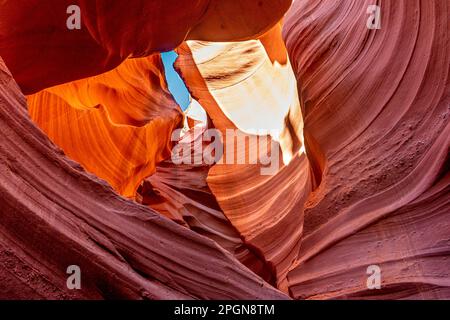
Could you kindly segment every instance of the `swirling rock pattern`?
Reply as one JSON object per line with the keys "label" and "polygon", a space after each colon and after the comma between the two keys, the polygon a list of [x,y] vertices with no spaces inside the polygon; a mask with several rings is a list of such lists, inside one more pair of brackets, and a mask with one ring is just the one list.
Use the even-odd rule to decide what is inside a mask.
{"label": "swirling rock pattern", "polygon": [[[382,22],[380,31],[366,28],[366,11],[371,2],[351,0],[335,2],[311,1],[296,1],[285,19],[284,36],[298,82],[305,120],[304,130],[305,142],[315,175],[315,180],[321,183],[309,198],[305,208],[304,234],[296,266],[288,274],[290,294],[295,298],[321,299],[326,298],[449,298],[450,242],[449,162],[448,153],[450,140],[449,59],[449,19],[450,7],[447,1],[381,1]],[[378,265],[382,271],[382,290],[368,290],[366,286],[366,270],[369,265]]]}
{"label": "swirling rock pattern", "polygon": [[[266,265],[263,259],[253,252],[253,248],[247,246],[241,238],[240,234],[225,216],[210,189],[206,181],[211,166],[205,163],[195,164],[176,164],[170,159],[159,164],[155,173],[144,181],[138,193],[141,198],[140,202],[152,208],[159,213],[194,231],[212,239],[235,256],[241,262],[254,272],[270,283],[274,282],[273,275],[271,271]],[[181,155],[187,160],[191,160],[210,144],[202,140],[202,135],[205,131],[206,126],[197,126],[189,130],[178,145],[188,144],[192,153]]]}
{"label": "swirling rock pattern", "polygon": [[33,121],[72,159],[80,163],[85,169],[108,182],[121,194],[134,199],[138,185],[156,170],[156,164],[170,156],[172,130],[181,126],[183,118],[181,110],[169,93],[164,79],[162,62],[159,55],[154,55],[147,58],[129,59],[113,70],[98,76],[76,81],[50,88],[28,97],[29,112]]}
{"label": "swirling rock pattern", "polygon": [[[93,299],[117,298],[138,299],[270,299],[384,299],[448,299],[450,295],[450,120],[450,60],[449,29],[450,6],[447,0],[377,0],[381,10],[381,29],[367,28],[369,0],[295,0],[264,0],[232,1],[215,0],[151,1],[66,0],[0,0],[0,58],[0,98],[0,298]],[[272,143],[268,152],[279,153],[280,166],[272,176],[261,175],[262,164],[213,164],[177,165],[170,156],[172,148],[199,141],[193,127],[182,141],[172,146],[171,133],[186,120],[167,90],[159,52],[174,49],[180,54],[176,66],[194,98],[207,111],[208,123],[202,124],[191,119],[184,123],[225,133],[229,129]],[[66,8],[74,3],[82,7],[82,29],[68,32],[65,24]],[[72,291],[66,288],[67,266],[80,265],[84,279],[82,290]],[[381,290],[370,290],[366,285],[368,265],[381,268]],[[256,144],[252,138],[243,150],[231,147],[239,161],[247,159]]]}
{"label": "swirling rock pattern", "polygon": [[[260,39],[243,42],[222,43],[188,42],[178,49],[179,57],[176,64],[192,95],[207,111],[216,129],[221,130],[226,146],[226,129],[234,129],[246,134],[264,136],[275,130],[278,134],[271,137],[280,141],[274,148],[281,148],[286,165],[279,168],[276,173],[270,176],[261,176],[261,165],[224,163],[213,166],[209,172],[207,182],[218,203],[226,216],[242,236],[246,244],[254,248],[265,261],[274,274],[275,284],[281,289],[286,289],[285,282],[286,272],[295,259],[302,232],[303,221],[302,206],[311,188],[308,161],[301,151],[302,141],[302,120],[299,100],[286,50],[280,36],[281,25],[277,25]],[[258,142],[250,140],[240,155],[235,145],[233,151],[243,164]]]}
{"label": "swirling rock pattern", "polygon": [[[15,276],[6,275],[7,283],[19,285],[9,290],[20,292],[22,286],[28,290],[27,298],[70,298],[70,291],[65,289],[67,265],[78,264],[83,271],[84,285],[77,295],[82,298],[178,299],[182,298],[239,299],[250,298],[286,298],[250,271],[214,242],[174,223],[148,208],[120,197],[106,183],[87,173],[78,165],[66,158],[28,118],[25,98],[0,59],[0,131],[2,138],[0,157],[0,188],[2,211],[0,218],[0,248],[8,248],[0,254],[1,271],[9,261],[18,262],[16,269],[30,270],[32,280],[20,273]],[[51,253],[45,250],[51,242]]]}
{"label": "swirling rock pattern", "polygon": [[255,135],[270,135],[279,142],[287,164],[302,144],[302,133],[303,125],[294,74],[287,56],[287,52],[281,37],[281,24],[278,24],[259,39],[242,42],[234,42],[220,43],[189,41],[178,48],[179,56],[176,65],[192,94],[208,112],[216,128],[221,129],[231,129],[236,128],[245,133]]}

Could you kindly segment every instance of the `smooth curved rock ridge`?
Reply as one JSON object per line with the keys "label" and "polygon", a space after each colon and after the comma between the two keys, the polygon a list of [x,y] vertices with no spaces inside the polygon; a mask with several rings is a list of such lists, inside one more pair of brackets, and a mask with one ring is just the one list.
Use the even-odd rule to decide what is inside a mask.
{"label": "smooth curved rock ridge", "polygon": [[[318,187],[310,196],[305,207],[304,234],[295,267],[287,274],[291,297],[305,299],[364,298],[376,299],[385,298],[440,299],[449,297],[450,244],[449,159],[448,155],[450,143],[449,100],[450,85],[449,78],[450,53],[448,44],[450,7],[447,1],[381,1],[381,30],[371,30],[366,27],[368,1],[349,0],[336,2],[311,1],[296,1],[286,17],[283,33],[298,83],[305,123],[304,128],[305,144]],[[368,290],[366,270],[372,264],[381,268],[382,290]]]}
{"label": "smooth curved rock ridge", "polygon": [[[197,164],[176,164],[169,159],[157,165],[155,173],[144,181],[138,192],[142,204],[147,205],[159,213],[196,232],[212,239],[222,247],[227,250],[251,270],[270,283],[274,282],[273,275],[262,259],[249,248],[242,240],[239,234],[221,210],[206,181],[211,165],[204,162]],[[206,131],[206,126],[199,124],[187,132],[177,146],[188,144],[192,153],[180,155],[187,160],[190,160],[211,144],[202,140],[202,134]]]}
{"label": "smooth curved rock ridge", "polygon": [[180,55],[176,63],[192,92],[203,100],[199,101],[202,106],[204,98],[196,92],[197,86],[204,85],[191,82],[190,74],[197,71],[188,70],[193,63],[204,81],[207,91],[227,119],[231,120],[234,126],[226,126],[230,129],[235,126],[244,133],[256,135],[271,135],[281,146],[285,163],[289,163],[302,144],[302,133],[303,125],[299,100],[297,92],[296,82],[281,35],[281,24],[278,24],[258,40],[252,40],[245,42],[202,42],[188,41],[177,49]]}
{"label": "smooth curved rock ridge", "polygon": [[[7,273],[7,283],[18,285],[9,292],[20,292],[28,298],[66,298],[71,295],[65,288],[68,265],[79,265],[83,273],[83,285],[77,296],[83,298],[120,298],[169,299],[192,298],[227,299],[284,299],[286,296],[272,288],[212,241],[174,223],[150,209],[120,197],[104,182],[85,172],[77,165],[62,154],[28,118],[25,98],[1,61],[0,63],[0,132],[3,138],[0,147],[0,189],[2,213],[0,217],[0,248],[7,247],[7,252],[0,255],[0,268],[8,268],[7,261],[19,262],[18,268],[29,271],[35,276],[32,280],[20,273],[14,277]],[[50,252],[41,248],[48,248],[49,243],[53,244]]]}
{"label": "smooth curved rock ridge", "polygon": [[[369,0],[297,0],[280,22],[291,0],[228,1],[218,0],[149,1],[101,0],[3,0],[0,5],[0,52],[13,74],[0,62],[0,265],[0,298],[94,299],[111,298],[146,299],[287,299],[275,286],[296,299],[448,299],[450,295],[450,120],[450,36],[450,6],[447,0],[385,0],[376,2],[381,8],[381,29],[367,29]],[[165,85],[158,51],[172,50],[179,45],[177,66],[195,100],[207,111],[207,119],[186,119],[191,126],[204,122],[224,133],[229,129],[278,142],[269,152],[280,152],[280,169],[272,176],[261,175],[262,164],[175,165],[170,159],[170,133],[182,125],[182,116]],[[83,30],[70,32],[65,28],[66,8],[76,2],[83,11]],[[74,264],[82,266],[83,290],[66,291],[66,267]],[[367,285],[369,265],[381,268],[381,290],[370,290]],[[66,154],[105,181],[98,179],[68,158],[44,136],[44,132],[64,150]],[[242,151],[235,160],[246,160],[256,144],[253,139]],[[19,86],[28,96],[29,109]],[[27,110],[41,130],[31,123]],[[122,198],[117,192],[139,203]]]}
{"label": "smooth curved rock ridge", "polygon": [[144,126],[155,119],[166,118],[179,118],[181,111],[168,89],[166,82],[160,54],[154,54],[145,58],[128,59],[116,68],[108,72],[92,77],[49,88],[46,91],[66,101],[72,107],[81,110],[90,110],[102,106],[108,112],[108,116],[113,124],[136,126]]}
{"label": "smooth curved rock ridge", "polygon": [[303,204],[311,188],[311,178],[307,159],[302,150],[302,120],[295,79],[280,34],[282,25],[277,25],[259,40],[228,43],[187,42],[177,49],[179,56],[175,64],[192,95],[207,112],[215,128],[222,131],[224,141],[227,129],[237,130],[238,134],[246,133],[258,137],[270,134],[272,129],[283,132],[276,137],[281,142],[275,146],[282,149],[281,165],[275,174],[268,176],[261,175],[261,165],[248,164],[249,154],[257,142],[251,139],[236,157],[241,156],[244,164],[216,164],[210,169],[207,180],[208,185],[225,215],[241,235],[246,245],[252,247],[265,262],[274,275],[275,285],[284,290],[287,271],[296,258],[302,233],[303,217]]}
{"label": "smooth curved rock ridge", "polygon": [[[258,0],[236,1],[208,0],[157,1],[135,0],[131,6],[129,0],[116,0],[113,5],[110,0],[34,0],[24,1],[6,0],[1,3],[0,18],[0,53],[24,93],[31,94],[52,86],[101,74],[115,68],[128,57],[143,57],[154,53],[172,50],[186,39],[196,40],[219,41],[248,39],[265,32],[278,22],[290,6],[292,0]],[[82,16],[81,30],[69,31],[66,26],[67,8],[72,5],[79,5]]]}
{"label": "smooth curved rock ridge", "polygon": [[170,156],[172,131],[182,125],[183,117],[181,110],[167,90],[164,78],[162,63],[159,54],[146,58],[128,59],[117,68],[101,75],[50,88],[28,97],[29,112],[32,119],[70,158],[78,162],[88,171],[109,182],[114,189],[126,197],[134,198],[137,189],[142,180],[154,173],[158,162],[162,161]]}

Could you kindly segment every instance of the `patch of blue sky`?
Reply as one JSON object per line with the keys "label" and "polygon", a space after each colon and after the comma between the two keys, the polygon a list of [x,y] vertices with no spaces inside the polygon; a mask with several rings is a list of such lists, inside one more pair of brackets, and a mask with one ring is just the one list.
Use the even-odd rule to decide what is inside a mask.
{"label": "patch of blue sky", "polygon": [[174,63],[178,56],[176,52],[172,51],[168,52],[165,52],[161,54],[165,70],[166,78],[168,85],[169,90],[176,101],[179,104],[183,111],[187,109],[190,103],[190,94],[184,82],[174,68]]}

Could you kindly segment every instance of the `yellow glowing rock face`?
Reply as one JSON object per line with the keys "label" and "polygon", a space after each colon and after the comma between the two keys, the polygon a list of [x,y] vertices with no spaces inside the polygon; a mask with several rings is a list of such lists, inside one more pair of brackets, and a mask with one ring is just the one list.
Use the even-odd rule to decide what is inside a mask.
{"label": "yellow glowing rock face", "polygon": [[[189,51],[210,94],[226,117],[239,129],[247,134],[264,135],[270,135],[280,143],[285,163],[289,162],[294,154],[298,152],[300,145],[295,145],[294,141],[302,141],[302,131],[303,125],[296,81],[281,36],[279,24],[259,40],[252,40],[243,42],[215,43],[209,42],[187,41],[184,48],[179,49],[183,53]],[[179,64],[183,64],[182,57]]]}
{"label": "yellow glowing rock face", "polygon": [[92,109],[101,104],[107,109],[113,123],[137,126],[143,126],[153,119],[165,115],[170,116],[178,107],[168,90],[164,80],[162,63],[159,55],[153,55],[147,58],[129,59],[113,70],[96,76],[46,89],[49,92],[65,100],[74,108],[82,110]]}
{"label": "yellow glowing rock face", "polygon": [[[259,145],[268,133],[280,143],[286,165],[279,166],[273,175],[261,175],[261,164],[215,164],[208,172],[207,183],[224,214],[240,234],[245,243],[256,249],[270,267],[273,275],[272,283],[282,290],[286,290],[286,275],[300,245],[303,220],[303,204],[311,189],[308,161],[304,154],[299,154],[302,149],[302,132],[303,124],[295,77],[291,69],[285,46],[281,38],[281,24],[274,27],[266,34],[256,40],[227,43],[196,42],[188,41],[177,50],[179,57],[175,64],[195,100],[206,110],[213,126],[222,132],[231,129],[248,135],[255,134],[262,139],[250,139],[246,147],[239,150],[247,155],[239,158],[246,160],[254,146]],[[226,142],[225,150],[229,150]],[[278,149],[276,142],[273,147]]]}
{"label": "yellow glowing rock face", "polygon": [[81,164],[85,169],[110,183],[116,191],[127,197],[133,198],[140,182],[155,171],[156,164],[170,156],[171,143],[170,139],[172,131],[182,124],[183,114],[168,92],[161,72],[162,67],[159,55],[146,58],[126,60],[121,66],[104,74],[51,88],[28,97],[29,112],[32,119],[67,155]]}

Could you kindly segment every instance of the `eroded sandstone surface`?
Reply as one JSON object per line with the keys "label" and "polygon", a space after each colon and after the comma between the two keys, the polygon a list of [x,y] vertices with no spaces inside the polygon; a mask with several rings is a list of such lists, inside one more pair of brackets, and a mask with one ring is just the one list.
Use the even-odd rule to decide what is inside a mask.
{"label": "eroded sandstone surface", "polygon": [[[322,1],[318,0],[236,1],[207,0],[185,1],[76,1],[83,15],[81,30],[66,29],[67,8],[73,0],[1,1],[0,7],[0,298],[43,299],[351,299],[450,299],[450,186],[449,163],[450,130],[449,29],[450,6],[446,0],[381,0],[381,28],[370,29],[367,24],[369,0]],[[168,89],[160,52],[174,49],[179,55],[175,66],[195,101],[207,112],[205,124],[187,120]],[[215,143],[201,138],[211,128],[222,134],[225,151],[236,155],[235,163],[175,163],[172,152],[182,145],[191,147],[184,157],[191,159]],[[264,174],[265,164],[247,162],[264,140],[279,166],[270,174]],[[82,290],[68,290],[66,268],[71,265],[79,265],[83,274]],[[381,290],[367,288],[367,267],[375,265],[381,269]],[[225,143],[229,130],[249,137],[245,148]],[[184,138],[173,142],[173,132],[184,127]]]}

